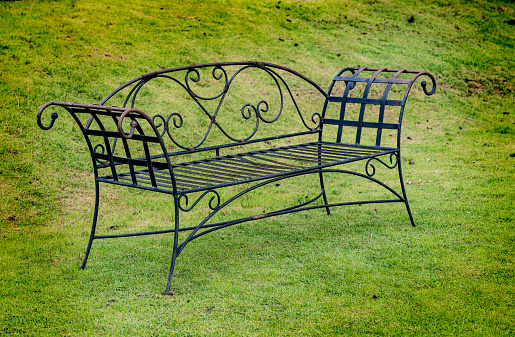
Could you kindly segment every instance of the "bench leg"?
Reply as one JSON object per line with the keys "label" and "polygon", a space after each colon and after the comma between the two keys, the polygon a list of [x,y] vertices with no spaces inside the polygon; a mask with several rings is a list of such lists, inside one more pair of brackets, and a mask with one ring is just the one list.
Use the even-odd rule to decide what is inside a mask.
{"label": "bench leg", "polygon": [[416,226],[414,222],[413,217],[411,212],[406,194],[402,173],[401,164],[400,154],[399,153],[398,165],[398,169],[400,182],[403,195],[404,201],[410,220],[412,226],[414,227]]}
{"label": "bench leg", "polygon": [[174,241],[173,246],[172,259],[169,274],[166,288],[165,293],[167,296],[170,292],[171,283],[174,270],[175,266],[175,262],[177,257],[178,247],[179,222],[179,207],[178,209],[179,202],[178,198],[174,195],[174,217],[175,222]]}
{"label": "bench leg", "polygon": [[[326,195],[323,178],[322,172],[319,172],[319,176],[321,188],[323,192],[323,196],[324,204],[327,205],[328,205],[328,201]],[[328,207],[326,207],[326,211],[329,216],[330,214],[330,208]]]}
{"label": "bench leg", "polygon": [[86,265],[91,248],[95,235],[97,219],[99,207],[99,182],[95,180],[95,206],[93,220],[90,236],[88,244],[81,268],[82,269],[84,269]]}

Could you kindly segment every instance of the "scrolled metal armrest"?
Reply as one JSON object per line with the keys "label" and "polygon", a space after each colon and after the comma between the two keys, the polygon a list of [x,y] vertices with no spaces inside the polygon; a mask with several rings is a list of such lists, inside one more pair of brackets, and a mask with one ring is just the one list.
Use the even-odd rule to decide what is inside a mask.
{"label": "scrolled metal armrest", "polygon": [[52,128],[55,122],[58,117],[58,114],[54,111],[51,115],[51,120],[48,126],[44,126],[42,123],[41,118],[43,111],[48,107],[52,105],[57,105],[58,102],[56,102],[52,101],[47,103],[42,106],[38,112],[37,117],[37,123],[40,128],[44,130],[48,130]]}
{"label": "scrolled metal armrest", "polygon": [[432,87],[430,91],[427,90],[427,82],[422,80],[421,85],[425,94],[429,96],[430,95],[431,95],[435,92],[436,88],[436,80],[434,76],[430,73],[428,72],[424,72],[415,77],[413,80],[414,81],[420,76],[426,76],[430,78],[432,83]]}

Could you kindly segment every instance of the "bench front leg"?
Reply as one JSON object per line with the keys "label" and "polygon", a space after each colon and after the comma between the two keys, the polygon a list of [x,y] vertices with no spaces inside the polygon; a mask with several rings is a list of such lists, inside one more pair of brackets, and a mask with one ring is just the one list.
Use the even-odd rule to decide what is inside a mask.
{"label": "bench front leg", "polygon": [[86,265],[91,248],[93,240],[95,239],[95,235],[97,219],[98,215],[99,207],[99,181],[95,179],[95,206],[93,218],[93,221],[88,244],[86,251],[81,268],[82,269],[84,269]]}
{"label": "bench front leg", "polygon": [[174,272],[175,264],[178,253],[178,244],[179,236],[178,238],[179,230],[179,200],[178,196],[174,195],[174,226],[175,226],[173,247],[172,258],[167,284],[165,292],[165,295],[169,295],[173,273]]}

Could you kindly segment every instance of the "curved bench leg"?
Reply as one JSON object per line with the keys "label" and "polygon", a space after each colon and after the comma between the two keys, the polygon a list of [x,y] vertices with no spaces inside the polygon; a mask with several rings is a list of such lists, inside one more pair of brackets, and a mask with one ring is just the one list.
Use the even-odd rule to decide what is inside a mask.
{"label": "curved bench leg", "polygon": [[174,219],[175,223],[174,240],[173,246],[172,259],[169,274],[166,288],[165,293],[167,296],[170,292],[171,283],[174,270],[175,266],[175,262],[178,254],[178,245],[179,223],[179,210],[178,205],[179,201],[177,197],[175,195],[174,198],[174,213]]}
{"label": "curved bench leg", "polygon": [[97,219],[99,207],[99,182],[95,180],[95,206],[93,220],[90,236],[88,244],[81,268],[81,270],[85,268],[94,238],[95,235]]}
{"label": "curved bench leg", "polygon": [[[326,205],[328,205],[328,201],[327,199],[324,185],[322,172],[319,172],[319,177],[320,181],[321,189],[323,193],[323,198],[325,206]],[[330,214],[330,208],[328,207],[326,207],[326,211],[329,216]]]}
{"label": "curved bench leg", "polygon": [[403,180],[401,165],[401,161],[400,154],[399,152],[398,169],[400,182],[403,195],[404,201],[410,220],[412,226],[414,227],[416,226],[414,222],[413,217],[411,212],[406,194],[405,188]]}

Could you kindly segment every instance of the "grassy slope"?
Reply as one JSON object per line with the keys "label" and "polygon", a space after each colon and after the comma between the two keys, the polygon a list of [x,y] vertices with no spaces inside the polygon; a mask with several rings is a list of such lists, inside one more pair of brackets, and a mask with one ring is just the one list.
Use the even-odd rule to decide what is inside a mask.
{"label": "grassy slope", "polygon": [[[514,212],[515,152],[514,67],[514,28],[505,22],[515,17],[515,8],[512,4],[483,2],[406,2],[382,0],[373,2],[268,2],[263,6],[250,2],[182,2],[178,4],[125,1],[107,5],[94,2],[1,2],[0,7],[0,255],[0,334],[63,335],[208,334],[359,335],[365,334],[514,335]],[[342,66],[359,65],[426,69],[437,77],[439,88],[433,98],[414,97],[407,110],[404,133],[413,139],[404,143],[405,160],[415,161],[415,165],[405,165],[409,196],[419,228],[409,229],[404,211],[399,207],[387,212],[386,207],[337,209],[330,218],[317,212],[292,215],[239,226],[196,241],[179,259],[173,298],[159,295],[168,270],[170,236],[97,243],[87,270],[78,272],[92,210],[93,196],[89,164],[83,144],[65,116],[51,132],[42,132],[35,124],[35,111],[48,100],[96,102],[118,85],[142,73],[165,67],[225,60],[263,60],[288,66],[307,75],[323,86]],[[109,189],[106,194],[115,210],[102,218],[105,223],[153,222],[152,214],[164,222],[169,212],[165,198]],[[132,199],[127,205],[116,200],[116,192]],[[415,23],[407,24],[407,16],[414,14]]]}

